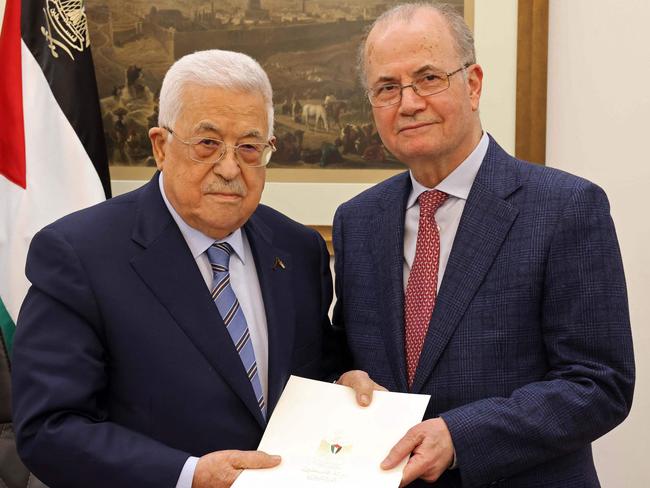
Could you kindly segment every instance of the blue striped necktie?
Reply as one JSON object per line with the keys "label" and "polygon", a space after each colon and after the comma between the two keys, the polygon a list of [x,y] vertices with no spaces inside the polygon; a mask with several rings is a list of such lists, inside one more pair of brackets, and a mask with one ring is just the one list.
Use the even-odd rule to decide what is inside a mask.
{"label": "blue striped necktie", "polygon": [[260,409],[265,417],[266,415],[265,402],[254,352],[246,319],[230,283],[229,262],[233,249],[229,243],[214,243],[207,251],[213,273],[213,279],[211,296],[224,322],[242,362],[252,386]]}

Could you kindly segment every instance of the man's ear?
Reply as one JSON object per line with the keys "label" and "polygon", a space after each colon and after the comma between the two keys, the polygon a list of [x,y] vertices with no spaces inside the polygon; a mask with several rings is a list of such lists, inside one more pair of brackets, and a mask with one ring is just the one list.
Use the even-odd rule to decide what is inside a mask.
{"label": "man's ear", "polygon": [[477,111],[479,109],[479,105],[482,88],[483,72],[481,66],[477,64],[472,64],[467,70],[467,80],[468,92],[471,102],[473,111]]}
{"label": "man's ear", "polygon": [[155,159],[157,168],[162,171],[164,164],[167,148],[168,131],[160,127],[152,127],[148,132],[152,147],[152,152]]}

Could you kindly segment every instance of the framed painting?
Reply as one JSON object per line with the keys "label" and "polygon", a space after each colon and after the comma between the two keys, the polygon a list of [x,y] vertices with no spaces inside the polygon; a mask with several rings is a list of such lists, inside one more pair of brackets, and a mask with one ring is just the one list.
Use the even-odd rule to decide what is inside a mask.
{"label": "framed painting", "polygon": [[[157,121],[157,97],[165,71],[178,57],[195,50],[213,48],[239,50],[255,57],[269,74],[273,87],[279,150],[269,166],[263,202],[308,225],[318,226],[326,235],[337,205],[372,185],[404,169],[381,144],[371,120],[369,107],[356,77],[356,50],[365,29],[380,13],[394,4],[365,0],[224,0],[189,0],[180,3],[169,0],[86,0],[94,57],[111,168],[114,195],[137,187],[155,171],[146,130]],[[542,19],[537,12],[549,0],[489,2],[485,0],[457,0],[452,2],[475,31],[477,54],[489,77],[482,99],[482,118],[485,126],[509,152],[515,152],[515,118],[518,156],[534,143],[544,145],[543,120],[536,120],[545,112],[529,100],[545,100],[538,87],[526,82],[546,72]],[[541,33],[533,44],[534,52],[528,49],[535,32]]]}
{"label": "framed painting", "polygon": [[[157,100],[163,76],[171,64],[184,55],[197,50],[217,48],[243,52],[257,59],[267,72],[274,88],[275,132],[278,148],[268,168],[268,180],[288,182],[377,182],[401,169],[402,165],[385,149],[374,126],[369,105],[356,73],[356,52],[365,31],[375,18],[393,4],[371,0],[190,0],[183,2],[164,0],[85,0],[112,178],[119,180],[145,179],[155,171],[147,131],[157,123]],[[467,0],[446,0],[466,15],[471,13]]]}

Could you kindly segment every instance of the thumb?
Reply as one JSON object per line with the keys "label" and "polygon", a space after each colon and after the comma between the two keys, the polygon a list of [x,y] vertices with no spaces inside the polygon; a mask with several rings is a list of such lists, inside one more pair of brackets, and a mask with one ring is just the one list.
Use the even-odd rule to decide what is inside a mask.
{"label": "thumb", "polygon": [[262,451],[242,451],[239,457],[235,462],[237,468],[242,469],[257,469],[273,467],[279,465],[281,461],[281,457],[277,455],[270,455]]}
{"label": "thumb", "polygon": [[386,458],[381,462],[381,468],[385,470],[395,468],[406,456],[410,455],[413,450],[418,444],[417,440],[407,433],[398,443],[394,445]]}
{"label": "thumb", "polygon": [[367,407],[372,402],[373,392],[376,385],[370,378],[366,372],[357,370],[347,372],[339,378],[338,383],[350,387],[355,391],[357,403],[361,406]]}

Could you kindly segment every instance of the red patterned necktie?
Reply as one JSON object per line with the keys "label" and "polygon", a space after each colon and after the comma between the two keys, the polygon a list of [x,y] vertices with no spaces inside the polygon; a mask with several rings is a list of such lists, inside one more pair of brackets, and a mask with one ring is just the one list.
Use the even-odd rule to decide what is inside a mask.
{"label": "red patterned necktie", "polygon": [[435,212],[444,202],[448,198],[447,194],[437,190],[423,192],[419,197],[420,212],[415,256],[408,280],[405,301],[405,347],[409,389],[412,385],[436,299],[440,250],[440,237],[435,217]]}

